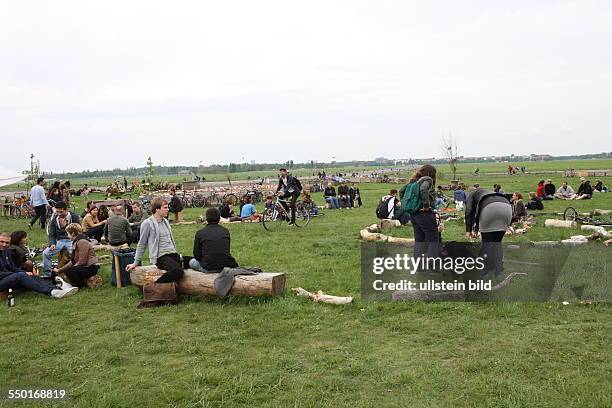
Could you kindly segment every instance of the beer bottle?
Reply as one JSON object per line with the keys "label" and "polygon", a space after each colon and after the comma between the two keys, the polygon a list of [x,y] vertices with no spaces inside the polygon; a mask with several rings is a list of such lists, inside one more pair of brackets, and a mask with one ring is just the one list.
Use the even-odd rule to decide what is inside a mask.
{"label": "beer bottle", "polygon": [[10,287],[8,290],[7,302],[7,306],[10,307],[14,307],[15,305],[15,300],[12,287],[11,289]]}

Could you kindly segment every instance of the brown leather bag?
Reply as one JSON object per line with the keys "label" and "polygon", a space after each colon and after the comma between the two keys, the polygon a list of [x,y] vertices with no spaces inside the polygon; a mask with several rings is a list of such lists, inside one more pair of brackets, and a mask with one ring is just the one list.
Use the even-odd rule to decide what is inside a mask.
{"label": "brown leather bag", "polygon": [[156,307],[166,305],[174,305],[179,304],[176,283],[173,282],[169,283],[157,283],[145,284],[143,287],[143,300],[138,304],[137,308]]}

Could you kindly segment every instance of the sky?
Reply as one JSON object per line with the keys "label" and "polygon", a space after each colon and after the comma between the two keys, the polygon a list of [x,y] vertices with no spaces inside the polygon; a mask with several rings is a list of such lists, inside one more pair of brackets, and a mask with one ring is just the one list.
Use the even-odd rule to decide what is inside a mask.
{"label": "sky", "polygon": [[0,165],[17,171],[29,167],[29,155],[34,152],[46,172],[142,167],[150,155],[156,164],[187,165],[238,162],[331,161],[443,156],[442,138],[451,135],[464,156],[545,153],[560,155],[612,151],[612,1],[354,1],[153,1],[61,1],[45,2],[0,0],[0,134],[2,149]]}

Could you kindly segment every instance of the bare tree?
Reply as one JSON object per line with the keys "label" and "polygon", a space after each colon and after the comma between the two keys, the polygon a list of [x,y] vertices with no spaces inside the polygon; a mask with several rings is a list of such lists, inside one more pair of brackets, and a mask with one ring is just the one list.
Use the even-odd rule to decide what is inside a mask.
{"label": "bare tree", "polygon": [[444,137],[442,138],[444,154],[447,159],[453,175],[453,180],[456,180],[457,167],[458,163],[458,151],[456,142],[449,133],[449,138]]}

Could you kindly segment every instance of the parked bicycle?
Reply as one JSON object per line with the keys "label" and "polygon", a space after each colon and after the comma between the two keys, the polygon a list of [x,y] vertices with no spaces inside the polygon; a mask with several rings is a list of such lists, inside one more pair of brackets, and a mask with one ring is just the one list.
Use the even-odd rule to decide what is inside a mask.
{"label": "parked bicycle", "polygon": [[[276,200],[273,207],[265,210],[263,213],[262,222],[263,227],[268,231],[275,231],[280,229],[284,223],[290,221],[290,213],[283,207],[282,202],[290,206],[290,201],[284,200],[277,196]],[[300,201],[296,201],[296,212],[295,225],[298,227],[305,227],[309,224],[311,215],[306,205]]]}
{"label": "parked bicycle", "polygon": [[572,207],[567,207],[563,214],[564,220],[567,220],[585,225],[604,226],[612,226],[612,215],[608,214],[603,215],[599,214],[588,213],[584,214],[578,213],[576,209]]}

